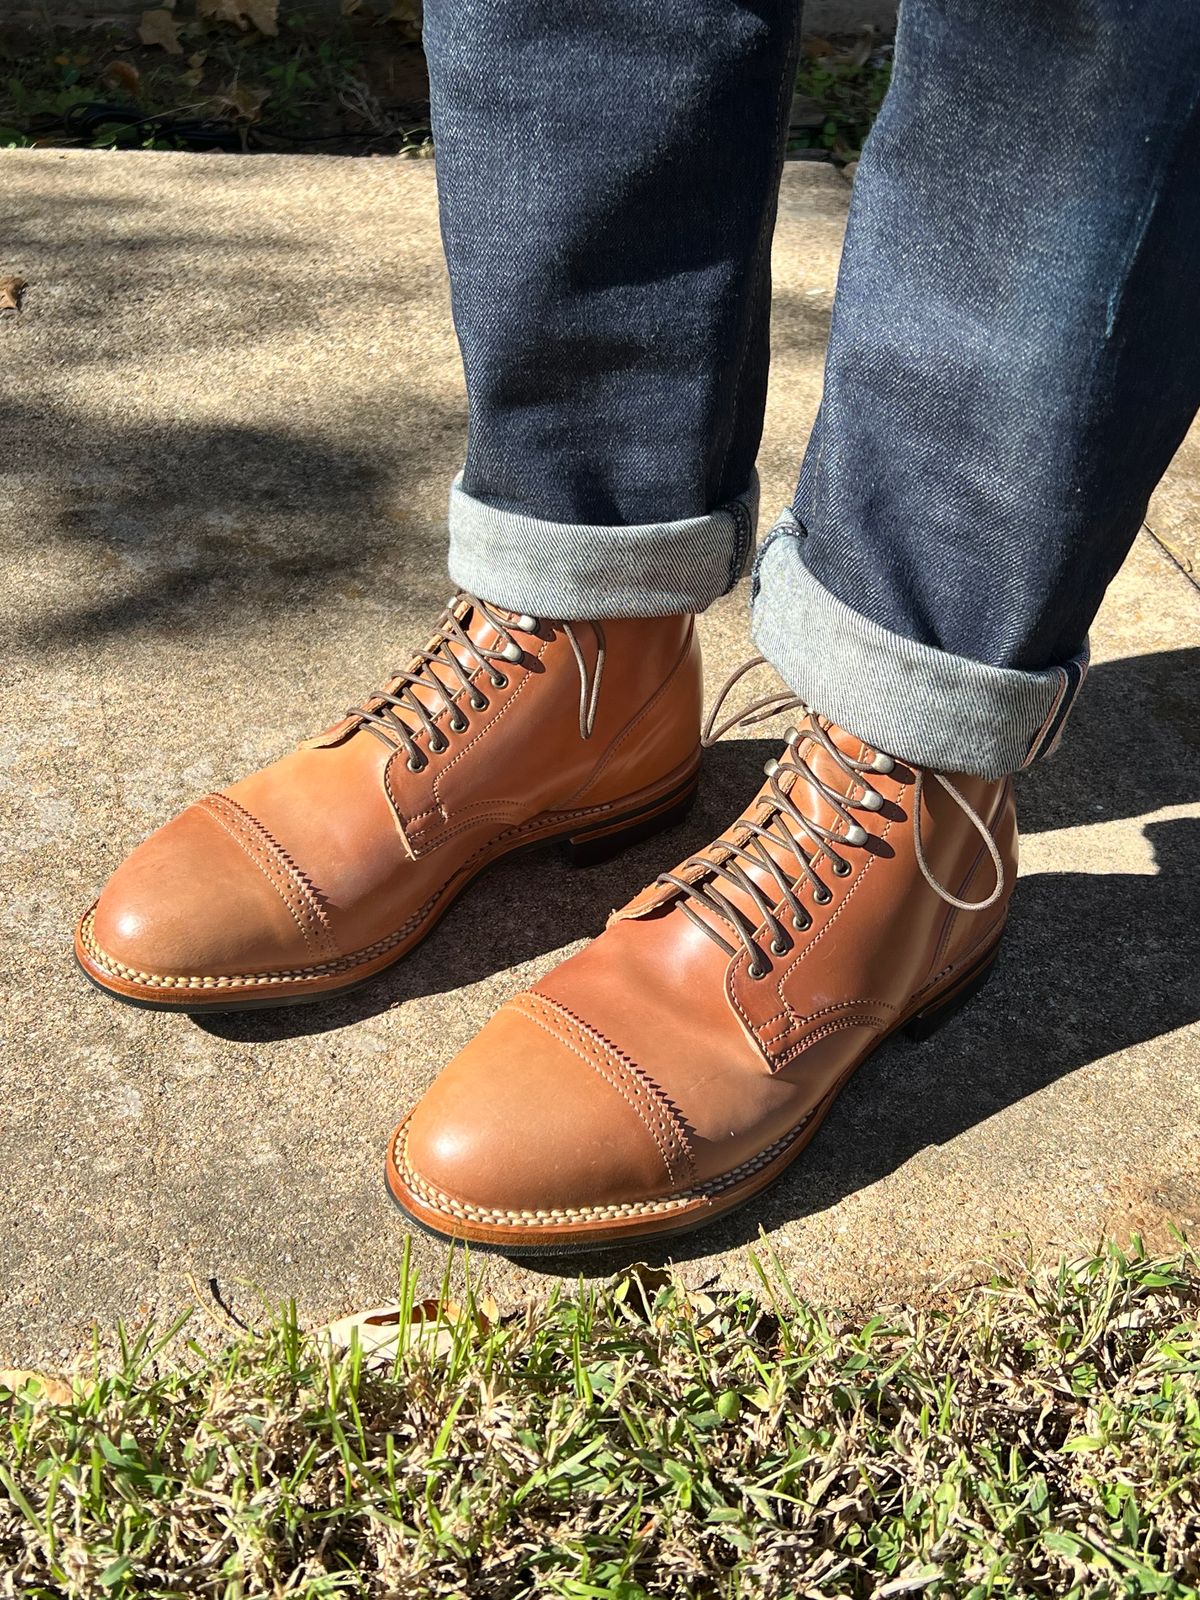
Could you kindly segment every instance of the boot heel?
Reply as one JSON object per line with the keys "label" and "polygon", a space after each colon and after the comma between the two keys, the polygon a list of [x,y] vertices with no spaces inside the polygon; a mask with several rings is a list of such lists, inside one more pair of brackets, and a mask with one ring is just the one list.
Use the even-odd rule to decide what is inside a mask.
{"label": "boot heel", "polygon": [[901,1028],[905,1036],[916,1042],[923,1042],[933,1036],[943,1024],[950,1020],[983,988],[992,974],[998,950],[994,947],[984,961],[949,994],[944,994],[913,1015]]}
{"label": "boot heel", "polygon": [[601,864],[629,846],[654,835],[684,820],[694,804],[698,790],[698,777],[693,777],[681,788],[655,802],[643,810],[616,820],[608,819],[569,838],[568,848],[572,864],[582,867]]}

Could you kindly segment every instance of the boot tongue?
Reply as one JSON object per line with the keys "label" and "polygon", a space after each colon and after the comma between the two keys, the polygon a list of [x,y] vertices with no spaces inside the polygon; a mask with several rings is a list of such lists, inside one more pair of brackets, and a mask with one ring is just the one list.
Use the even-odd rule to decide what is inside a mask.
{"label": "boot tongue", "polygon": [[[835,834],[843,834],[847,825],[822,791],[821,785],[839,796],[853,796],[868,785],[854,780],[818,739],[807,722],[799,731],[800,737],[784,753],[783,762],[802,768],[799,772],[789,774],[780,784],[798,810],[821,827]],[[826,719],[814,716],[810,721],[816,724],[849,762],[869,760],[873,754],[860,740]],[[806,847],[816,848],[818,841],[806,839]],[[793,822],[793,832],[799,826]]]}

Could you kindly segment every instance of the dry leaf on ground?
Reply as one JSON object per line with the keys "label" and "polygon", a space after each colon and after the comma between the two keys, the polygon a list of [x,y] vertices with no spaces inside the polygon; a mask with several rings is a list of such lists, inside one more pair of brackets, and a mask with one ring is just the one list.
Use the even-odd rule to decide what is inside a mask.
{"label": "dry leaf on ground", "polygon": [[235,83],[230,88],[212,96],[213,102],[234,112],[236,116],[249,123],[257,120],[263,104],[269,98],[270,90],[253,88]]}
{"label": "dry leaf on ground", "polygon": [[278,31],[278,0],[243,0],[243,8],[248,19],[262,34],[275,35]]}
{"label": "dry leaf on ground", "polygon": [[391,7],[379,20],[383,23],[398,23],[415,28],[419,31],[421,25],[423,8],[421,0],[393,0]]}
{"label": "dry leaf on ground", "polygon": [[274,37],[278,32],[278,0],[197,0],[197,15],[204,21],[231,23],[244,31],[249,25],[262,34]]}
{"label": "dry leaf on ground", "polygon": [[21,308],[21,297],[26,285],[26,280],[18,276],[2,276],[0,280],[0,312],[19,312]]}
{"label": "dry leaf on ground", "polygon": [[137,34],[144,45],[162,47],[168,54],[179,55],[183,53],[183,47],[180,41],[180,24],[174,17],[170,9],[164,6],[145,11],[140,20]]}
{"label": "dry leaf on ground", "polygon": [[[350,1315],[332,1322],[318,1332],[336,1349],[349,1350],[354,1334],[368,1362],[392,1364],[396,1356],[404,1308],[397,1303]],[[469,1315],[457,1302],[428,1299],[411,1305],[406,1343],[430,1342],[436,1354],[444,1354],[453,1346],[454,1336],[452,1330]],[[486,1333],[499,1319],[499,1307],[488,1295],[475,1302],[474,1320],[479,1333]]]}
{"label": "dry leaf on ground", "polygon": [[106,67],[101,75],[101,81],[108,86],[122,89],[135,96],[140,86],[140,74],[134,64],[128,61],[114,60]]}
{"label": "dry leaf on ground", "polygon": [[36,1385],[47,1400],[54,1404],[68,1404],[73,1396],[71,1385],[60,1378],[36,1371],[20,1369],[0,1369],[0,1388],[5,1388],[17,1395],[32,1385]]}

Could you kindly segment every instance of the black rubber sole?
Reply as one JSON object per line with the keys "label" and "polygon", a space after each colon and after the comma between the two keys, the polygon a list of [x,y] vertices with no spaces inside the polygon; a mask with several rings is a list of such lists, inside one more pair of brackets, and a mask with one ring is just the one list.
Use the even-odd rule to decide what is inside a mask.
{"label": "black rubber sole", "polygon": [[952,1019],[986,984],[992,975],[999,948],[994,945],[982,962],[964,977],[960,984],[948,995],[941,998],[925,1009],[914,1013],[898,1030],[911,1040],[918,1043],[928,1040],[946,1023]]}
{"label": "black rubber sole", "polygon": [[699,789],[698,772],[661,798],[662,809],[647,815],[643,808],[563,832],[516,847],[489,862],[468,878],[440,906],[419,939],[388,963],[338,986],[305,993],[237,999],[224,1003],[195,1003],[153,1000],[127,995],[102,983],[88,970],[74,950],[75,964],[93,988],[107,997],[137,1009],[195,1016],[222,1015],[245,1011],[278,1010],[342,998],[379,978],[410,955],[435,929],[457,900],[493,867],[522,854],[545,850],[565,849],[573,865],[584,868],[602,864],[629,847],[683,821],[693,808]]}
{"label": "black rubber sole", "polygon": [[609,1255],[642,1248],[662,1240],[677,1239],[715,1225],[752,1202],[782,1178],[788,1169],[784,1168],[776,1179],[738,1205],[731,1207],[716,1218],[701,1216],[677,1227],[650,1235],[643,1234],[626,1242],[616,1240],[605,1242],[542,1243],[525,1246],[503,1245],[458,1237],[434,1228],[406,1208],[394,1193],[386,1179],[386,1158],[384,1186],[389,1201],[406,1222],[428,1237],[445,1245],[453,1243],[477,1253],[516,1259],[583,1257]]}

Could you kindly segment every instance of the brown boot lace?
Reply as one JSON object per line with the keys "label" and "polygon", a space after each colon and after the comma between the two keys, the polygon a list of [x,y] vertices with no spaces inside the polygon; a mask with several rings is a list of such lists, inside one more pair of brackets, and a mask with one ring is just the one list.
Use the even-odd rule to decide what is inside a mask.
{"label": "brown boot lace", "polygon": [[[749,976],[762,979],[771,963],[756,942],[760,923],[765,926],[771,955],[783,957],[814,920],[799,897],[806,884],[817,904],[828,904],[833,894],[819,873],[825,863],[836,876],[848,876],[854,868],[842,851],[865,846],[869,835],[852,813],[880,811],[884,797],[866,781],[867,775],[892,772],[895,759],[882,751],[859,761],[838,747],[803,699],[786,690],[760,698],[715,726],[732,687],[766,660],[756,655],[733,672],[720,690],[705,724],[702,743],[709,747],[733,728],[750,726],[791,710],[799,713],[800,725],[788,728],[784,756],[765,765],[771,791],[759,797],[760,816],[739,819],[735,837],[724,837],[656,881],[680,891],[679,909],[732,958],[739,951],[688,902],[694,902],[728,925],[750,957]],[[915,767],[913,806],[914,846],[918,865],[928,885],[948,904],[961,910],[984,910],[997,903],[1005,889],[1003,861],[987,825],[947,776]],[[929,777],[940,785],[969,819],[987,849],[996,874],[996,886],[986,898],[972,903],[952,895],[932,874],[922,845],[920,817],[924,786]],[[815,788],[833,811],[836,824],[828,828],[802,810],[782,784],[790,777]],[[805,755],[823,750],[849,780],[848,794],[832,789],[816,774]],[[748,896],[760,916],[757,924],[720,890],[723,881]],[[763,871],[778,888],[780,902],[772,903],[746,865]],[[800,877],[793,877],[776,858],[774,847],[800,864]],[[790,928],[783,921],[784,909],[790,916]]]}
{"label": "brown boot lace", "polygon": [[[405,668],[391,672],[384,687],[372,692],[364,705],[350,708],[345,714],[389,746],[406,751],[410,771],[422,771],[429,759],[414,741],[424,733],[431,753],[442,753],[450,743],[436,726],[435,718],[445,709],[449,728],[456,733],[466,732],[470,724],[466,711],[485,712],[491,703],[474,680],[476,672],[483,671],[493,689],[503,689],[509,681],[499,664],[519,664],[526,652],[517,635],[538,636],[542,623],[525,613],[507,620],[486,603],[466,591],[459,591],[440,616],[432,642]],[[595,668],[590,671],[572,623],[560,622],[572,648],[580,678],[579,730],[583,740],[592,735],[605,659],[605,638],[600,622],[591,622],[598,642]],[[472,613],[485,620],[498,634],[498,643],[488,648],[472,637],[463,626]],[[435,693],[443,704],[431,710],[414,691],[418,687]],[[437,672],[448,672],[457,682],[445,683]],[[457,646],[467,658],[466,665],[451,646]]]}

